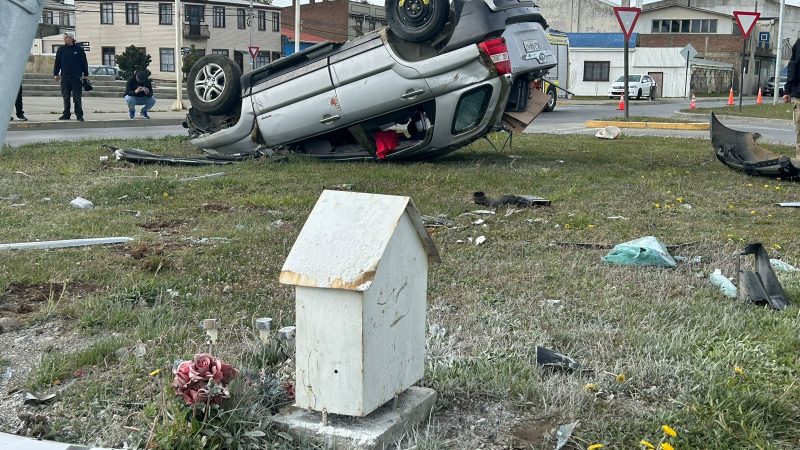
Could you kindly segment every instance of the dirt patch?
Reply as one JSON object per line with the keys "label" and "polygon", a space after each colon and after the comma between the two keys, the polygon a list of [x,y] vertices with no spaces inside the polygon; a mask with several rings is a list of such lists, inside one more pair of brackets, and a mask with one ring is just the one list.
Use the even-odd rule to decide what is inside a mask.
{"label": "dirt patch", "polygon": [[556,433],[559,425],[559,421],[555,417],[544,419],[540,419],[528,420],[521,422],[512,428],[510,433],[512,437],[512,445],[516,448],[543,448],[548,444],[552,444],[555,440]]}
{"label": "dirt patch", "polygon": [[221,203],[204,203],[201,207],[201,211],[216,212],[230,212],[236,210],[232,206]]}
{"label": "dirt patch", "polygon": [[187,224],[188,222],[184,220],[179,220],[175,219],[173,220],[155,220],[139,224],[138,226],[149,231],[156,232],[177,228]]}
{"label": "dirt patch", "polygon": [[83,297],[97,291],[98,287],[94,285],[82,283],[41,283],[37,284],[11,283],[0,296],[0,315],[5,316],[18,317],[23,316],[39,310],[43,304],[49,301],[59,301]]}

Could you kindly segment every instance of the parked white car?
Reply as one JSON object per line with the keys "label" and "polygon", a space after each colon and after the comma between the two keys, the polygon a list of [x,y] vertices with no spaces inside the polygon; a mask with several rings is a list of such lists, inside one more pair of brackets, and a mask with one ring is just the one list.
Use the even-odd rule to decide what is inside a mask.
{"label": "parked white car", "polygon": [[[657,90],[657,85],[654,79],[647,75],[641,74],[630,74],[628,79],[629,85],[629,98],[641,99],[643,96],[654,101]],[[608,90],[608,94],[609,98],[613,98],[622,96],[624,89],[624,76],[621,76],[611,84]]]}

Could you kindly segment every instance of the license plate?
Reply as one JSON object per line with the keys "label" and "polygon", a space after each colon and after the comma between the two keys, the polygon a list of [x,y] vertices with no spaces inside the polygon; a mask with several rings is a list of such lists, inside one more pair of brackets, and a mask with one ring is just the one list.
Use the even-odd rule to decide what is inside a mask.
{"label": "license plate", "polygon": [[535,40],[526,40],[522,42],[526,53],[529,53],[539,51],[540,47],[539,48],[539,43]]}

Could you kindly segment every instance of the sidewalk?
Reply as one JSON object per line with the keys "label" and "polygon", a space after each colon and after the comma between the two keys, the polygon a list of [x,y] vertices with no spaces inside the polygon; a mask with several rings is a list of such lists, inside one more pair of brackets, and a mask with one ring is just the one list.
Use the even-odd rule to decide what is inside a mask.
{"label": "sidewalk", "polygon": [[[72,120],[66,121],[57,120],[62,113],[63,103],[61,97],[24,97],[23,102],[23,108],[28,121],[22,122],[15,120],[9,122],[8,131],[18,131],[36,129],[100,128],[113,127],[127,127],[173,125],[180,125],[187,111],[170,111],[174,100],[170,99],[158,100],[149,115],[151,119],[144,119],[137,117],[142,107],[136,106],[137,119],[130,119],[127,110],[127,106],[122,98],[83,97],[83,106],[85,122],[76,121],[73,110]],[[184,108],[189,106],[188,99],[184,99]]]}

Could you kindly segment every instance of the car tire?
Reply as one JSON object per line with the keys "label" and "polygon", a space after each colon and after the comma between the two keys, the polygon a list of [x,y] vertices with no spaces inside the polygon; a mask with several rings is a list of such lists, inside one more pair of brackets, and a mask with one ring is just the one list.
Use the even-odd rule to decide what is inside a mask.
{"label": "car tire", "polygon": [[547,89],[547,94],[550,98],[543,111],[546,112],[551,112],[555,109],[557,102],[557,92],[555,87],[549,86],[548,91]]}
{"label": "car tire", "polygon": [[411,42],[424,42],[432,39],[441,32],[449,16],[450,6],[448,0],[430,0],[427,6],[423,0],[404,0],[401,6],[401,0],[387,0],[385,4],[385,14],[390,30],[401,39]]}
{"label": "car tire", "polygon": [[187,93],[193,108],[211,115],[220,115],[229,113],[241,99],[240,88],[241,69],[229,58],[222,55],[212,54],[200,58],[189,71]]}
{"label": "car tire", "polygon": [[636,99],[639,100],[640,100],[642,96],[642,92],[643,93],[641,88],[639,88],[637,94]]}

